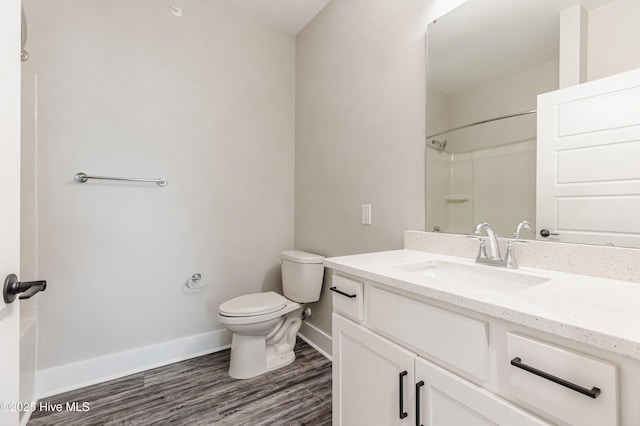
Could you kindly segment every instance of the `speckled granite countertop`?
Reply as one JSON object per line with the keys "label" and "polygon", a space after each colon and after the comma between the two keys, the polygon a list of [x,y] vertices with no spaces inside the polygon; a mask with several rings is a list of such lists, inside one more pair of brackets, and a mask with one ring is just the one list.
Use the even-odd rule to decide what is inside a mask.
{"label": "speckled granite countertop", "polygon": [[[324,261],[325,266],[337,271],[358,276],[393,287],[528,327],[640,360],[640,284],[527,267],[513,270],[475,264],[474,260],[465,258],[405,249],[357,255],[328,258]],[[490,289],[469,281],[444,279],[432,274],[421,274],[410,271],[412,265],[430,261],[453,262],[464,268],[476,268],[484,279],[506,273],[519,275],[513,277],[525,282],[531,277],[548,280],[539,284],[529,285],[515,284],[513,290]]]}

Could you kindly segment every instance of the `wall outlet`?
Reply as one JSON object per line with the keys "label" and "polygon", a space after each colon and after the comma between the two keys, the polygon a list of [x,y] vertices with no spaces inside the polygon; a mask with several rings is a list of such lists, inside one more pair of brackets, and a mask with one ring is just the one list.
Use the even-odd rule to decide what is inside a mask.
{"label": "wall outlet", "polygon": [[371,225],[371,205],[369,204],[364,204],[362,205],[361,214],[361,221],[363,225]]}

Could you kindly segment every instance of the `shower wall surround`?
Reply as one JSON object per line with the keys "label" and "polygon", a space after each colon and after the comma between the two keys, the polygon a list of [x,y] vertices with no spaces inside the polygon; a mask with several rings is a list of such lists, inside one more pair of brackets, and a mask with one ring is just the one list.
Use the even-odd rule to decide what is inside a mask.
{"label": "shower wall surround", "polygon": [[426,150],[426,197],[426,229],[433,230],[437,227],[440,231],[450,233],[469,233],[477,223],[490,219],[493,229],[501,235],[509,235],[513,230],[513,217],[529,219],[535,230],[535,184],[536,140],[521,142],[459,154],[441,153],[431,149]]}
{"label": "shower wall surround", "polygon": [[[437,226],[442,232],[455,233],[468,233],[480,221],[490,221],[494,229],[501,235],[509,235],[514,222],[526,219],[535,227],[536,115],[533,114],[471,127],[428,139],[447,140],[446,153],[440,153],[432,149],[426,151],[426,230],[432,230]],[[498,117],[512,113],[536,109],[536,95],[558,89],[558,61],[555,60],[520,71],[452,95],[445,95],[430,87],[427,92],[427,127],[429,135],[491,117]]]}
{"label": "shower wall surround", "polygon": [[[279,251],[293,246],[295,37],[257,25],[214,8],[205,2],[184,3],[182,17],[173,16],[167,3],[150,0],[24,1],[30,20],[30,65],[39,75],[38,183],[39,273],[48,280],[47,298],[40,299],[39,396],[219,348],[229,343],[227,332],[217,323],[217,306],[226,299],[246,293],[280,289]],[[116,182],[74,183],[73,176],[80,171],[98,175],[168,178],[169,186]],[[205,291],[186,292],[183,285],[195,271],[202,274]]]}

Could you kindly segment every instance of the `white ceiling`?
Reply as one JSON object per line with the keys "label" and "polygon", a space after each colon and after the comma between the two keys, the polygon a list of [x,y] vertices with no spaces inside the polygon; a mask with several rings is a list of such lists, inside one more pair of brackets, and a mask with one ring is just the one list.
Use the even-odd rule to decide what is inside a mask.
{"label": "white ceiling", "polygon": [[[211,4],[266,26],[295,35],[305,27],[325,6],[331,0],[208,0]],[[576,3],[580,0],[533,0],[542,3],[554,3],[563,9],[569,3]],[[582,0],[583,5],[588,8],[593,8],[613,0]],[[516,1],[512,0],[505,3],[518,4],[521,0]],[[482,5],[482,1],[474,0],[472,2]],[[487,10],[494,12],[496,11],[490,6]]]}
{"label": "white ceiling", "polygon": [[290,34],[295,35],[305,27],[322,9],[330,0],[210,0],[212,5],[243,17],[247,19],[261,24]]}

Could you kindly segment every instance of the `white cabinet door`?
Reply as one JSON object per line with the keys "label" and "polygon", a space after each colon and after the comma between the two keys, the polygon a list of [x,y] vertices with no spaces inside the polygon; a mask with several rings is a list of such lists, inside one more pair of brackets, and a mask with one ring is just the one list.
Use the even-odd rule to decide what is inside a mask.
{"label": "white cabinet door", "polygon": [[537,206],[537,238],[542,240],[540,232],[544,228],[559,235],[551,235],[547,239],[565,242],[596,244],[612,244],[618,246],[640,247],[640,175],[638,160],[640,154],[640,69],[605,78],[538,96]]}
{"label": "white cabinet door", "polygon": [[415,377],[417,382],[415,391],[418,396],[416,400],[416,413],[419,417],[417,424],[427,426],[486,426],[493,425],[516,426],[551,425],[544,421],[526,412],[505,400],[421,358],[415,358]]}
{"label": "white cabinet door", "polygon": [[333,322],[333,426],[357,426],[361,425],[374,426],[412,425],[414,421],[413,403],[414,375],[413,371],[415,354],[334,313]]}

